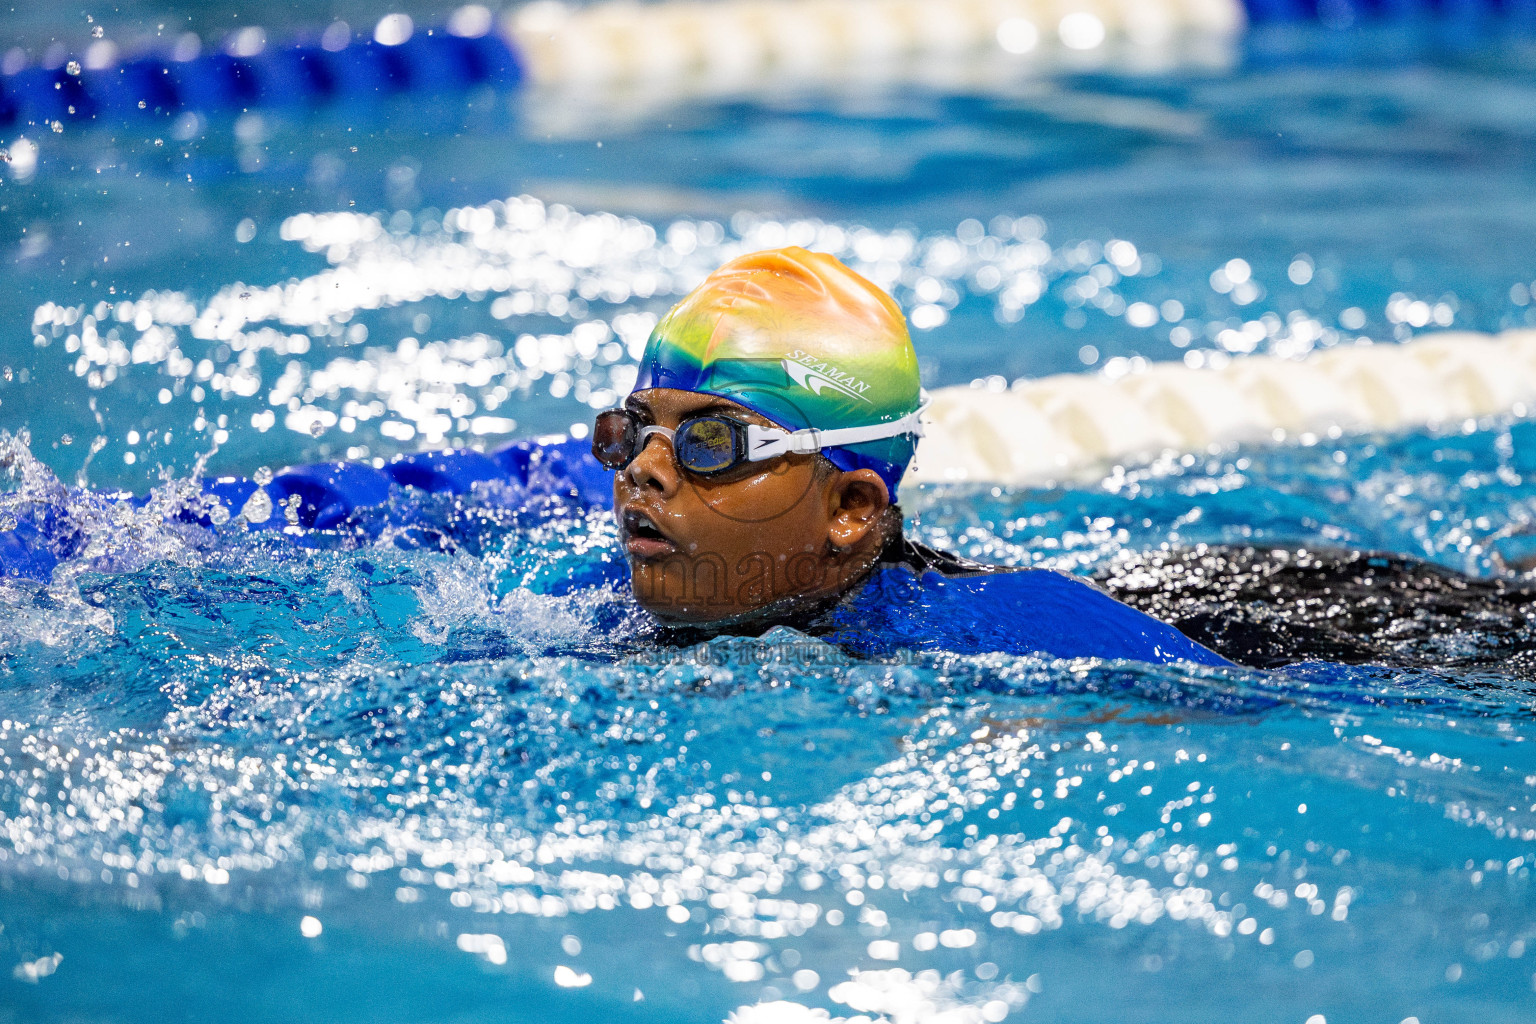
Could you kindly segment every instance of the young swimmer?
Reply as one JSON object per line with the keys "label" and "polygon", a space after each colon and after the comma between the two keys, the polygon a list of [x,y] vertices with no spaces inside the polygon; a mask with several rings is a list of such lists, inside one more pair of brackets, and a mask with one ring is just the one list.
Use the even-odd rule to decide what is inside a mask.
{"label": "young swimmer", "polygon": [[649,338],[635,387],[623,406],[597,416],[591,450],[613,474],[614,503],[636,600],[667,625],[718,632],[758,632],[777,624],[792,625],[868,656],[929,648],[965,653],[989,651],[1222,664],[1229,662],[1161,622],[1066,574],[1037,569],[1013,570],[970,562],[905,539],[896,491],[919,438],[922,401],[917,362],[902,312],[887,294],[830,256],[792,247],[742,256],[720,268],[670,311]]}

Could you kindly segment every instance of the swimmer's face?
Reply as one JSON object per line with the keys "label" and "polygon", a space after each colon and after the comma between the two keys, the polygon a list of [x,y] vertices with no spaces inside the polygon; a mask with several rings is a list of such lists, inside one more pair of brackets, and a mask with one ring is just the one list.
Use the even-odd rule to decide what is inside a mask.
{"label": "swimmer's face", "polygon": [[[828,471],[814,455],[788,455],[762,462],[747,462],[719,476],[700,477],[679,467],[669,440],[654,435],[631,463],[615,473],[614,496],[621,541],[630,565],[634,592],[639,603],[660,619],[685,623],[707,623],[774,611],[838,594],[860,578],[879,552],[879,522],[890,503],[884,482],[872,470]],[[650,389],[632,394],[625,405],[645,424],[675,429],[685,419],[710,414],[768,427],[775,425],[741,405],[719,397],[669,389]]]}

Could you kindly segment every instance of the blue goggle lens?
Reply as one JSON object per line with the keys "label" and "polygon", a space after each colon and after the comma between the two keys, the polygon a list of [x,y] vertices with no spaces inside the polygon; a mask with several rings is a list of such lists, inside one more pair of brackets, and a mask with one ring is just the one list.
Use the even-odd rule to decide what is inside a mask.
{"label": "blue goggle lens", "polygon": [[[675,433],[673,443],[676,460],[687,471],[703,475],[718,474],[732,469],[745,459],[745,425],[725,417],[702,417],[682,422]],[[594,424],[592,450],[594,457],[606,468],[616,470],[628,465],[639,453],[641,428],[634,415],[626,410],[608,410],[598,415]]]}
{"label": "blue goggle lens", "polygon": [[724,471],[737,464],[739,447],[736,437],[741,425],[732,421],[716,418],[704,418],[684,422],[677,432],[674,443],[677,460],[684,468],[697,473],[716,473]]}

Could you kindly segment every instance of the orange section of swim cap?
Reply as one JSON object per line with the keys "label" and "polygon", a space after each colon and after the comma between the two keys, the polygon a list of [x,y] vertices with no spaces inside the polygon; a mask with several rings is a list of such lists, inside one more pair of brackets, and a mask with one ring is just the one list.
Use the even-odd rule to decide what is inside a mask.
{"label": "orange section of swim cap", "polygon": [[[671,310],[654,329],[641,360],[635,391],[666,387],[728,397],[789,429],[861,426],[896,421],[917,409],[920,391],[917,361],[901,310],[887,293],[831,256],[791,247],[742,255],[719,268]],[[829,448],[828,457],[845,468],[864,462],[878,467],[892,488],[912,454],[915,438],[904,436],[847,447],[847,457]]]}
{"label": "orange section of swim cap", "polygon": [[[887,293],[831,256],[794,246],[746,254],[721,266],[675,308],[669,318],[706,318],[718,311],[719,315],[709,345],[728,344],[739,334],[745,334],[762,344],[783,348],[789,340],[844,339],[857,345],[910,347],[907,325],[899,307]],[[770,332],[772,338],[757,338],[761,332]]]}
{"label": "orange section of swim cap", "polygon": [[653,333],[641,370],[642,386],[652,368],[669,370],[661,375],[675,383],[656,381],[650,386],[684,386],[690,368],[702,377],[695,390],[719,390],[722,380],[706,383],[712,367],[728,373],[727,366],[745,362],[790,360],[828,367],[859,382],[862,399],[838,410],[836,402],[818,403],[829,416],[817,426],[879,421],[912,411],[917,400],[917,365],[906,324],[899,307],[887,293],[831,256],[794,247],[745,254],[720,267],[669,312]]}

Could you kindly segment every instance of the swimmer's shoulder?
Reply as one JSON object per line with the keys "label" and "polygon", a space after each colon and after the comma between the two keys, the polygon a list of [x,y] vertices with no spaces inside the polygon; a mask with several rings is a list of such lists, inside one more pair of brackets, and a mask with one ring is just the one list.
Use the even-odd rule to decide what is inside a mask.
{"label": "swimmer's shoulder", "polygon": [[1063,657],[1103,657],[1162,662],[1180,660],[1209,664],[1231,664],[1226,659],[1185,636],[1174,627],[1121,602],[1090,581],[1052,569],[988,565],[905,538],[888,543],[877,564],[877,572],[888,587],[910,591],[929,628],[944,629],[968,620],[997,649],[1044,652]]}

